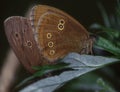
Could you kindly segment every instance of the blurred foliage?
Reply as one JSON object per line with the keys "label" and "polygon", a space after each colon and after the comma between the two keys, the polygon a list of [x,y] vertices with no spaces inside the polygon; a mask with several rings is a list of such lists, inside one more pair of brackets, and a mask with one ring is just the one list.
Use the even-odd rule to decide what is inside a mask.
{"label": "blurred foliage", "polygon": [[68,82],[67,84],[62,87],[61,86],[61,90],[57,90],[54,92],[62,92],[60,91],[65,92],[115,92],[111,85],[110,85],[108,81],[107,80],[107,85],[106,82],[101,79],[100,76],[97,75],[93,72],[91,72],[86,74],[82,76],[80,76],[80,77]]}
{"label": "blurred foliage", "polygon": [[117,92],[107,84],[101,79],[99,79],[97,81],[98,85],[99,85],[103,88],[99,91],[102,92]]}
{"label": "blurred foliage", "polygon": [[109,52],[114,56],[118,58],[120,58],[120,39],[119,41],[120,37],[120,4],[118,1],[117,5],[118,4],[116,8],[116,10],[115,14],[111,14],[109,17],[101,3],[98,3],[98,6],[100,10],[104,21],[104,25],[99,25],[101,24],[96,23],[92,25],[91,24],[91,28],[99,29],[103,31],[98,32],[100,33],[98,35],[97,33],[98,39],[95,44],[96,44],[95,47],[104,49],[105,50]]}

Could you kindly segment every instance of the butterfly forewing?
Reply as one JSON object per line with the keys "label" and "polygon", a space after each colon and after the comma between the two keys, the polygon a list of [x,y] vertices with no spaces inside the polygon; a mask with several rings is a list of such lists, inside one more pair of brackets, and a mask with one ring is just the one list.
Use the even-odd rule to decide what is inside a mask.
{"label": "butterfly forewing", "polygon": [[25,67],[31,72],[33,72],[32,66],[42,65],[41,64],[43,63],[40,61],[45,61],[43,60],[45,59],[41,60],[42,58],[39,53],[37,45],[34,39],[32,29],[30,23],[31,22],[27,19],[22,17],[15,16],[8,18],[5,22],[5,31],[9,42],[11,46],[16,54],[18,58]]}

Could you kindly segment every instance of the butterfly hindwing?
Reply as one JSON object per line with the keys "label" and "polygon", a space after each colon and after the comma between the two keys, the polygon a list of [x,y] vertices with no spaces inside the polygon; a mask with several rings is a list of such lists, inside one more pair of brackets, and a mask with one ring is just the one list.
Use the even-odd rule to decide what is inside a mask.
{"label": "butterfly hindwing", "polygon": [[[31,16],[34,21],[31,21],[35,28],[34,33],[35,31],[36,36],[35,37],[36,41],[38,44],[40,51],[43,55],[44,56],[49,60],[53,61],[64,56],[70,52],[81,52],[82,49],[85,48],[84,43],[89,37],[89,35],[85,28],[83,26],[70,16],[62,11],[58,9],[51,7],[43,5],[39,5],[37,6],[36,6],[32,9],[32,13],[31,14],[35,16]],[[48,46],[51,45],[53,46]]]}

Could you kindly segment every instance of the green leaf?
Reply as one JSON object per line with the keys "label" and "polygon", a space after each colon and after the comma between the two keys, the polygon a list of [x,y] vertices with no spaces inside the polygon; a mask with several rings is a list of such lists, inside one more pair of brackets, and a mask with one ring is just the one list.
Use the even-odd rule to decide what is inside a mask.
{"label": "green leaf", "polygon": [[110,28],[101,26],[101,28],[104,32],[108,34],[109,37],[111,37],[111,39],[118,38],[120,37],[120,31],[119,31],[115,29]]}
{"label": "green leaf", "polygon": [[45,92],[52,92],[57,88],[64,83],[69,81],[73,79],[89,72],[97,69],[106,65],[107,64],[113,63],[117,61],[119,61],[119,59],[111,58],[104,57],[100,56],[82,55],[80,55],[76,53],[72,53],[68,54],[61,62],[68,63],[70,64],[67,66],[71,68],[75,70],[65,71],[62,73],[58,75],[49,77],[50,78],[46,78],[38,81],[33,84],[32,84],[25,88],[20,91],[21,92],[40,92],[38,91]]}
{"label": "green leaf", "polygon": [[17,88],[23,85],[29,81],[35,78],[36,77],[40,77],[52,71],[60,70],[61,69],[65,69],[69,64],[63,62],[59,62],[59,63],[52,65],[36,66],[31,67],[35,70],[37,70],[37,72],[36,72],[31,76],[22,81],[20,84],[18,84],[16,88]]}
{"label": "green leaf", "polygon": [[102,26],[102,25],[95,23],[91,25],[90,28],[95,29],[99,29],[103,30],[98,32],[102,34],[104,33],[108,34],[106,36],[106,38],[112,38],[110,39],[114,40],[114,38],[119,38],[120,36],[120,31],[112,28]]}
{"label": "green leaf", "polygon": [[62,63],[64,62],[60,62],[58,63],[53,65],[49,65],[39,66],[33,66],[32,68],[35,70],[46,70],[55,69],[59,69],[64,68],[70,64]]}
{"label": "green leaf", "polygon": [[33,76],[38,77],[42,76],[47,73],[58,70],[67,68],[67,67],[69,64],[61,62],[58,63],[53,65],[49,65],[39,66],[34,66],[33,69],[37,70],[37,72],[33,74]]}
{"label": "green leaf", "polygon": [[22,86],[29,81],[35,78],[34,76],[32,76],[28,77],[28,78],[24,80],[15,87],[16,88],[18,88]]}
{"label": "green leaf", "polygon": [[107,27],[111,27],[111,26],[108,15],[107,14],[104,8],[100,2],[96,3],[98,4],[98,8],[99,8],[103,18],[105,26]]}
{"label": "green leaf", "polygon": [[97,80],[98,85],[102,87],[102,90],[100,91],[105,92],[116,92],[114,89],[107,84],[100,78]]}
{"label": "green leaf", "polygon": [[119,59],[120,57],[120,47],[116,46],[115,44],[108,40],[102,37],[99,37],[98,41],[96,41],[96,45],[103,48],[105,50],[115,55],[116,57],[117,55]]}

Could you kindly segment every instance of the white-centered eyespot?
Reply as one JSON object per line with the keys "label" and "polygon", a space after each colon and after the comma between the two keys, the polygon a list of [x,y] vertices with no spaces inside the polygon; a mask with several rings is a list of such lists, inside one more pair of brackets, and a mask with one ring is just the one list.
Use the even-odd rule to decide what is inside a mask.
{"label": "white-centered eyespot", "polygon": [[64,25],[60,23],[58,25],[58,29],[62,31],[64,29]]}
{"label": "white-centered eyespot", "polygon": [[62,31],[64,29],[64,25],[65,23],[64,19],[60,19],[58,25],[58,29]]}
{"label": "white-centered eyespot", "polygon": [[25,41],[25,46],[28,46],[26,47],[32,48],[32,42],[31,41],[27,41],[26,43]]}
{"label": "white-centered eyespot", "polygon": [[54,45],[55,44],[51,41],[49,42],[48,43],[48,47],[52,48]]}

